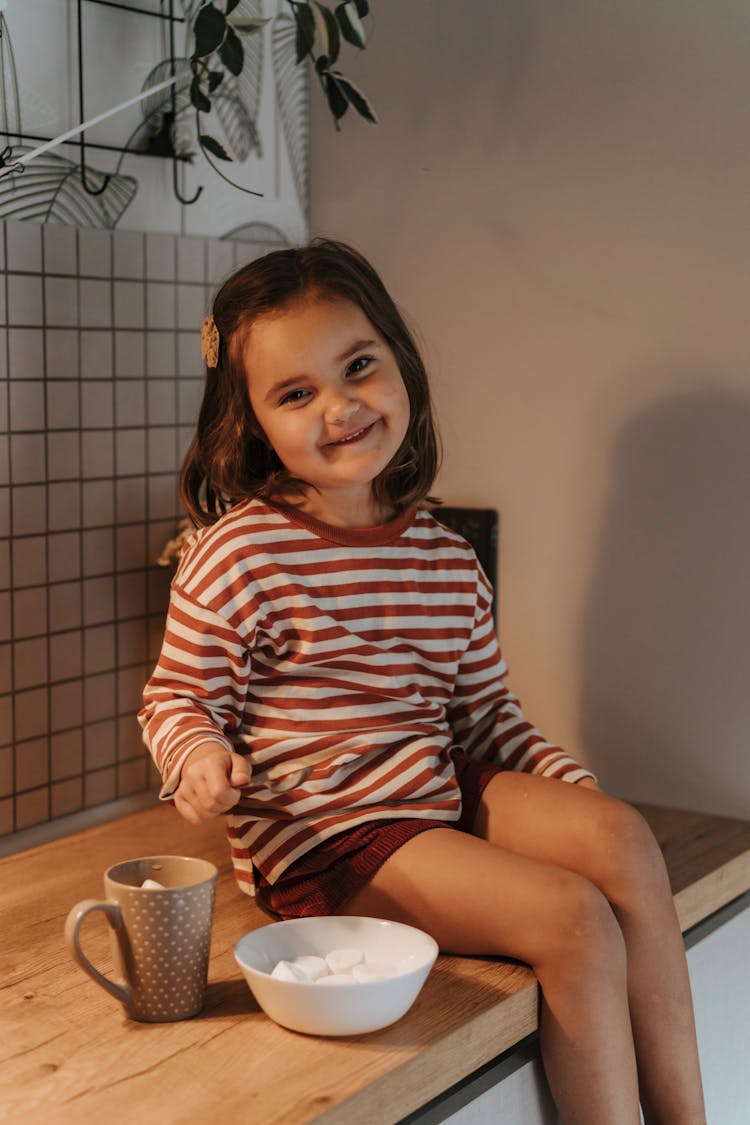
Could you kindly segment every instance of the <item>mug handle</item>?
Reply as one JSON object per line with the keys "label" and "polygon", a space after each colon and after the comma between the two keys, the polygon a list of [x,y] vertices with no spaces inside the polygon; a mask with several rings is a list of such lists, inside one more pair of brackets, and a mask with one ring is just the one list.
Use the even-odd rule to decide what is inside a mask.
{"label": "mug handle", "polygon": [[84,954],[81,946],[79,933],[82,922],[88,914],[96,910],[103,911],[111,927],[121,942],[122,928],[122,918],[119,904],[113,901],[102,901],[89,899],[78,903],[69,912],[65,925],[65,937],[71,955],[88,975],[113,996],[128,1007],[132,1001],[131,990],[110,980],[95,968]]}

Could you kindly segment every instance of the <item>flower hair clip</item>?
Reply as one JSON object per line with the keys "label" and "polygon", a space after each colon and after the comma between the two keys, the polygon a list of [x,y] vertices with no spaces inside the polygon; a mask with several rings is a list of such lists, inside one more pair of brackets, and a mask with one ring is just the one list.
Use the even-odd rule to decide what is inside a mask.
{"label": "flower hair clip", "polygon": [[219,346],[220,340],[219,331],[215,323],[213,315],[209,314],[204,320],[202,325],[200,338],[201,348],[201,352],[203,360],[209,368],[216,368],[218,361]]}

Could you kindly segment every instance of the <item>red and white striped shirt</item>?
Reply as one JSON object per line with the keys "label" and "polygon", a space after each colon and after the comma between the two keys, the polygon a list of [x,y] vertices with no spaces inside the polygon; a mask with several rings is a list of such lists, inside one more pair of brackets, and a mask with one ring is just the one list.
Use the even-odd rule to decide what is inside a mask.
{"label": "red and white striped shirt", "polygon": [[248,757],[253,773],[227,823],[236,875],[242,889],[253,893],[253,863],[272,884],[293,861],[326,838],[367,821],[397,818],[459,819],[461,803],[449,751],[457,745],[474,757],[502,762],[507,768],[576,781],[590,774],[525,720],[516,697],[505,686],[506,667],[497,644],[491,610],[492,591],[471,546],[425,511],[409,511],[380,528],[335,528],[296,512],[252,500],[238,504],[215,524],[198,532],[185,546],[174,581],[162,652],[145,690],[139,722],[164,781],[161,797],[173,795],[189,751],[211,738]]}

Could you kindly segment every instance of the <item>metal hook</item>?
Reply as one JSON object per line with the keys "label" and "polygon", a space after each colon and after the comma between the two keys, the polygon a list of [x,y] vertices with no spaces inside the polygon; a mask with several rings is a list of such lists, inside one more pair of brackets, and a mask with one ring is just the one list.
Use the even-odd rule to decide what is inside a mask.
{"label": "metal hook", "polygon": [[81,156],[80,175],[84,189],[89,195],[96,196],[102,194],[107,187],[111,179],[111,174],[105,174],[104,179],[99,188],[92,188],[88,183],[86,178],[85,157],[85,152],[83,138],[80,142]]}
{"label": "metal hook", "polygon": [[[174,139],[172,138],[173,191],[176,198],[182,205],[190,205],[196,202],[202,192],[203,188],[199,186],[193,198],[189,199],[183,196],[178,186],[177,154],[174,150]],[[174,22],[173,0],[169,0],[168,12],[169,22],[170,68],[170,77],[175,78]],[[174,84],[171,89],[172,129],[175,125],[177,113],[176,108],[176,92]]]}
{"label": "metal hook", "polygon": [[[82,0],[77,0],[78,32],[79,76],[79,108],[81,124],[85,121],[84,108],[83,75],[83,48],[82,25]],[[84,136],[83,131],[80,136],[80,173],[83,186],[86,192],[92,196],[96,196],[103,193],[110,181],[112,175],[106,174],[102,183],[99,188],[92,188],[89,184],[86,177],[85,148]]]}
{"label": "metal hook", "polygon": [[173,156],[173,189],[176,197],[179,202],[185,205],[189,205],[195,203],[203,191],[203,187],[199,186],[195,194],[192,199],[190,199],[183,197],[179,189],[177,179],[177,160],[176,156]]}

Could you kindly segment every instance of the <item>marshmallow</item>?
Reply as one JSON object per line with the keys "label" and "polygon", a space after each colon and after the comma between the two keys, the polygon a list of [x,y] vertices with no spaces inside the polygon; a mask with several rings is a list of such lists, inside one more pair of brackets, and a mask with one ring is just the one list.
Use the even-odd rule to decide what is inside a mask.
{"label": "marshmallow", "polygon": [[365,959],[363,951],[352,948],[341,948],[333,951],[326,955],[325,960],[331,973],[336,974],[343,974],[350,973],[355,965],[363,964]]}
{"label": "marshmallow", "polygon": [[355,948],[342,948],[330,952],[323,957],[312,955],[299,955],[292,961],[279,961],[270,975],[276,979],[301,983],[313,983],[332,985],[374,982],[389,979],[411,970],[414,966],[410,957],[394,963],[380,958],[367,959],[363,951]]}
{"label": "marshmallow", "polygon": [[292,962],[282,960],[277,963],[272,971],[271,975],[274,979],[291,982],[308,983],[309,979],[301,968]]}
{"label": "marshmallow", "polygon": [[166,889],[163,885],[156,881],[148,878],[143,881],[141,885],[141,889],[147,889],[151,890],[160,889]]}
{"label": "marshmallow", "polygon": [[354,965],[352,972],[352,979],[359,984],[369,984],[373,981],[379,981],[386,978],[387,973],[383,973],[373,969],[372,965]]}
{"label": "marshmallow", "polygon": [[324,958],[312,955],[307,956],[299,956],[294,959],[293,964],[301,969],[307,979],[314,982],[320,978],[328,975],[328,967]]}

